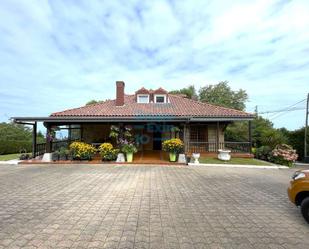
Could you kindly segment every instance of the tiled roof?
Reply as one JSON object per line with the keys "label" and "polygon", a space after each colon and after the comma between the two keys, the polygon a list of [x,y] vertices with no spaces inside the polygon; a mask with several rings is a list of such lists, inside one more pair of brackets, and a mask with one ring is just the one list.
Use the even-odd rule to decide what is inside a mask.
{"label": "tiled roof", "polygon": [[252,114],[237,110],[218,106],[193,100],[180,96],[169,94],[169,103],[150,103],[144,104],[140,103],[136,103],[135,95],[125,95],[125,106],[115,106],[115,100],[108,100],[94,104],[81,107],[53,113],[50,115],[53,117],[99,117],[106,118],[121,117],[125,118],[144,117],[156,117],[160,116],[181,117],[193,117],[204,118],[221,117],[252,118]]}

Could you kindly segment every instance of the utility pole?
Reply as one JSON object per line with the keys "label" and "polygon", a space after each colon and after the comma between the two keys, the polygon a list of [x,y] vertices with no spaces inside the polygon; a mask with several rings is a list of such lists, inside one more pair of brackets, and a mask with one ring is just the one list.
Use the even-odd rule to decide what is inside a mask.
{"label": "utility pole", "polygon": [[304,160],[305,162],[309,162],[309,158],[307,154],[307,133],[308,121],[309,105],[309,94],[308,92],[307,98],[306,113],[305,124],[305,128],[304,143]]}

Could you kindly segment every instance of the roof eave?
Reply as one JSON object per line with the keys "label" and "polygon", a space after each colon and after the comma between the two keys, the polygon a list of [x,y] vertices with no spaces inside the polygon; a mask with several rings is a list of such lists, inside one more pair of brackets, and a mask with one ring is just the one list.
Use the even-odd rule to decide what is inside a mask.
{"label": "roof eave", "polygon": [[10,118],[16,123],[21,122],[51,122],[60,123],[79,122],[83,123],[88,122],[135,122],[158,121],[166,121],[164,122],[170,121],[203,122],[207,122],[230,121],[249,121],[254,119],[254,116],[245,116],[223,117],[203,117],[181,116],[171,116],[167,115],[165,116],[147,116],[125,117],[99,117],[71,116],[65,117],[61,116],[39,117],[14,117]]}

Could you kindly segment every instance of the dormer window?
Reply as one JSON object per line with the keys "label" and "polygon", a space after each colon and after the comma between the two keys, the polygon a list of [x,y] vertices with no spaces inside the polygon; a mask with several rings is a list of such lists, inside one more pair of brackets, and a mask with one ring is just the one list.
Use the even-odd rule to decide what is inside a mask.
{"label": "dormer window", "polygon": [[167,103],[167,98],[165,94],[155,94],[154,97],[155,103]]}
{"label": "dormer window", "polygon": [[149,103],[149,94],[138,94],[137,97],[137,102],[140,103]]}

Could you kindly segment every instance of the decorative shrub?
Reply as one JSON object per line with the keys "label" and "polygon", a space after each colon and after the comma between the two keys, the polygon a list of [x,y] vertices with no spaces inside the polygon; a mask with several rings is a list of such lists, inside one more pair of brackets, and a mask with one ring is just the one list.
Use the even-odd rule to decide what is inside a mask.
{"label": "decorative shrub", "polygon": [[59,154],[60,160],[67,160],[70,153],[70,151],[66,148],[65,147],[61,147],[59,150]]}
{"label": "decorative shrub", "polygon": [[256,148],[255,153],[255,157],[259,159],[268,161],[272,161],[272,149],[268,146],[262,146],[258,148]]}
{"label": "decorative shrub", "polygon": [[31,156],[30,155],[26,153],[22,153],[19,157],[19,160],[27,160],[31,159]]}
{"label": "decorative shrub", "polygon": [[274,164],[275,163],[288,166],[291,167],[293,162],[295,162],[298,157],[296,150],[295,150],[290,146],[286,144],[280,144],[279,146],[278,144],[272,152],[273,160]]}
{"label": "decorative shrub", "polygon": [[82,142],[72,142],[69,147],[71,152],[72,152],[73,158],[73,159],[78,160],[91,160],[96,152],[97,152],[97,149],[93,146],[89,144]]}
{"label": "decorative shrub", "polygon": [[172,138],[174,139],[165,140],[162,144],[162,149],[167,152],[175,153],[179,153],[183,152],[184,147],[184,143],[178,138]]}
{"label": "decorative shrub", "polygon": [[123,144],[122,142],[121,149],[122,152],[127,154],[128,153],[136,153],[137,151],[137,149],[134,143],[132,143],[125,141]]}
{"label": "decorative shrub", "polygon": [[107,161],[111,161],[116,160],[117,156],[117,155],[119,152],[119,150],[118,149],[114,149],[112,144],[110,143],[104,143],[100,145],[98,151],[99,149],[100,154],[102,158],[102,160]]}

